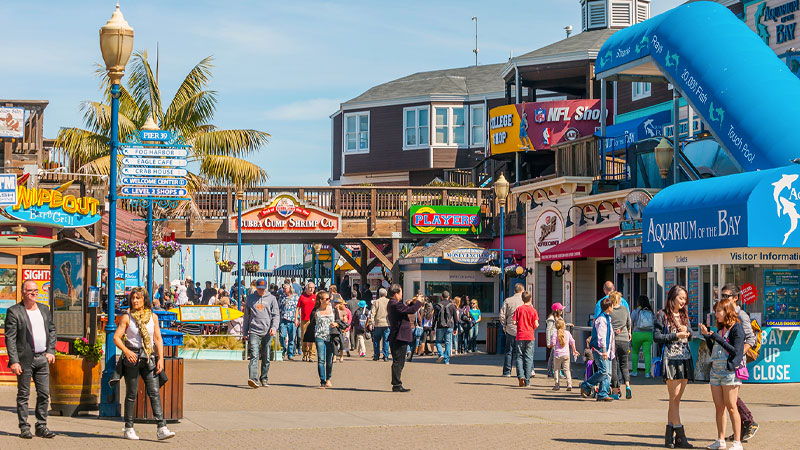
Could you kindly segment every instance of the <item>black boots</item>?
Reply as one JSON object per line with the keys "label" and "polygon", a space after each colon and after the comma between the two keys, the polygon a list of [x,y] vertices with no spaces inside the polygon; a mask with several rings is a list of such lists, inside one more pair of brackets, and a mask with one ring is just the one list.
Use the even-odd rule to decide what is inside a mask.
{"label": "black boots", "polygon": [[674,444],[674,437],[673,439],[674,430],[673,426],[669,424],[666,425],[665,438],[665,444],[664,446],[671,449],[675,447]]}
{"label": "black boots", "polygon": [[675,435],[674,448],[694,448],[692,444],[689,443],[687,438],[685,434],[685,431],[683,426],[673,428]]}

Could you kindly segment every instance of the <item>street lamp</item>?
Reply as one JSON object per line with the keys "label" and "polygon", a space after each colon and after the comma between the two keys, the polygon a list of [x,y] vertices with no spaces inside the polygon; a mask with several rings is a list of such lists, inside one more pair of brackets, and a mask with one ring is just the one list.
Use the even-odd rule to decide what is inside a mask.
{"label": "street lamp", "polygon": [[504,260],[504,209],[506,204],[506,200],[509,190],[509,183],[502,173],[494,184],[494,191],[500,207],[500,266],[501,270],[500,277],[501,282],[500,287],[500,301],[502,302],[504,298],[505,275]]}
{"label": "street lamp", "polygon": [[[221,257],[221,252],[219,248],[217,246],[213,252],[214,259],[216,264],[220,261]],[[219,265],[215,264],[215,268],[216,266],[215,273],[215,279],[221,286],[221,279],[219,269]]]}
{"label": "street lamp", "polygon": [[315,270],[316,280],[315,282],[318,287],[320,283],[319,264],[319,255],[322,245],[323,244],[317,243],[313,244],[313,246],[315,254]]}
{"label": "street lamp", "polygon": [[[99,31],[101,53],[106,66],[111,87],[111,119],[109,177],[110,181],[109,194],[109,221],[108,252],[111,262],[110,273],[115,277],[116,263],[116,229],[118,122],[120,83],[133,48],[134,29],[125,21],[118,4],[110,19]],[[112,388],[109,384],[115,370],[116,360],[116,349],[112,338],[116,330],[114,288],[109,289],[108,316],[106,327],[105,355],[106,359],[101,385],[101,400],[99,408],[100,417],[120,417],[119,394],[115,384]]]}
{"label": "street lamp", "polygon": [[236,194],[238,218],[237,227],[237,265],[238,269],[237,276],[237,289],[240,308],[243,308],[243,295],[244,291],[242,287],[241,257],[242,237],[241,233],[242,219],[242,202],[244,197],[244,193],[242,189],[238,189]]}
{"label": "street lamp", "polygon": [[657,165],[662,179],[666,180],[669,171],[672,165],[672,162],[674,155],[672,146],[666,138],[662,138],[658,145],[655,147],[654,152]]}

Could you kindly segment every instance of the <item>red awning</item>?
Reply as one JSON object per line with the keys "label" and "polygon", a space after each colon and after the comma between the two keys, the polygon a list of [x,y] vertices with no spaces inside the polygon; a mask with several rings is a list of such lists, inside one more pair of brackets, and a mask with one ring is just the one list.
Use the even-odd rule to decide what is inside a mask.
{"label": "red awning", "polygon": [[584,258],[613,258],[614,254],[614,249],[609,246],[609,240],[619,234],[619,227],[608,227],[606,228],[592,229],[583,232],[574,237],[569,239],[542,253],[540,259],[543,261],[564,260],[568,260]]}

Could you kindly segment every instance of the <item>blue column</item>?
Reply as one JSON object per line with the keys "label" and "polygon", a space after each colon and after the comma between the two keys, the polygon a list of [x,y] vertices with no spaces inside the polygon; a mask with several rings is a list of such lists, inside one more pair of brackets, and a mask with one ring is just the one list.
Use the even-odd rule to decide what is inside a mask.
{"label": "blue column", "polygon": [[504,286],[505,280],[504,257],[504,207],[501,202],[500,209],[500,266],[501,270],[500,279],[500,305],[504,300]]}
{"label": "blue column", "polygon": [[196,265],[196,258],[195,260],[196,252],[196,247],[193,243],[191,248],[192,258],[192,280],[196,283],[197,283],[195,267]]}
{"label": "blue column", "polygon": [[147,265],[148,269],[147,276],[147,284],[146,288],[152,297],[154,295],[153,288],[153,268],[152,245],[153,209],[152,202],[148,202],[147,223]]}
{"label": "blue column", "polygon": [[237,282],[237,287],[239,294],[239,300],[240,308],[243,304],[243,293],[244,291],[242,287],[241,253],[242,239],[241,233],[242,215],[241,209],[242,207],[242,200],[239,198],[237,198],[237,211],[238,215],[237,230],[237,265],[238,269]]}
{"label": "blue column", "polygon": [[110,263],[109,268],[108,320],[105,329],[106,333],[105,350],[105,367],[101,381],[101,396],[99,408],[99,414],[103,417],[120,417],[120,409],[119,392],[117,388],[118,384],[112,387],[108,383],[112,377],[115,370],[116,360],[116,346],[112,340],[117,328],[115,322],[115,285],[116,263],[116,223],[117,189],[118,118],[120,89],[119,82],[111,86],[111,112],[109,185],[108,238],[108,258]]}

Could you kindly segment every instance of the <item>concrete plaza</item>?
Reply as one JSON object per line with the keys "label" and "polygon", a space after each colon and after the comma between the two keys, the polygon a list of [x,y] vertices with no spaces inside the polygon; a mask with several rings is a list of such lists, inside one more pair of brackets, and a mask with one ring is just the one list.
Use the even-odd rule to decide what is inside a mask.
{"label": "concrete plaza", "polygon": [[[328,449],[395,448],[630,448],[663,446],[663,434],[666,417],[666,392],[662,383],[634,377],[634,399],[602,404],[581,398],[578,390],[552,392],[552,379],[547,379],[540,369],[530,388],[518,388],[516,379],[499,377],[501,357],[494,355],[455,356],[449,365],[436,364],[433,357],[417,358],[405,366],[404,383],[413,390],[404,394],[390,392],[390,363],[363,358],[351,358],[333,365],[332,389],[319,390],[315,364],[297,361],[272,363],[269,388],[253,389],[246,387],[247,370],[245,361],[185,361],[184,420],[169,427],[178,434],[172,441],[155,442],[155,424],[136,424],[141,442],[121,440],[122,420],[105,420],[93,416],[76,418],[50,417],[48,426],[60,435],[53,440],[23,441],[16,437],[15,387],[0,387],[0,448],[141,448],[165,444],[179,448],[323,448]],[[792,430],[800,424],[800,393],[795,385],[746,385],[742,394],[762,428],[746,448],[792,449],[800,447]],[[708,445],[715,436],[714,409],[707,383],[696,383],[688,386],[682,405],[682,418],[695,447]]]}

